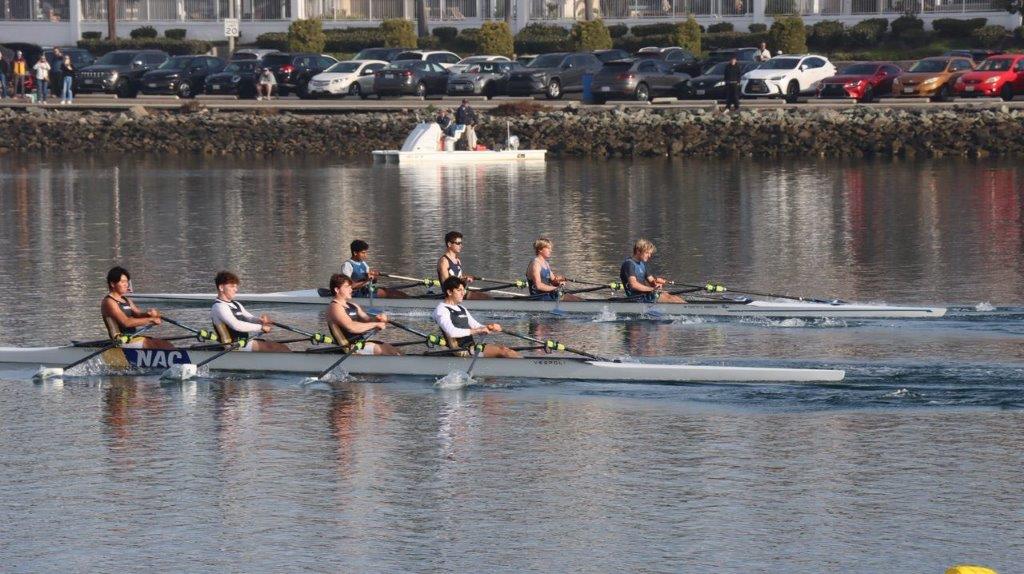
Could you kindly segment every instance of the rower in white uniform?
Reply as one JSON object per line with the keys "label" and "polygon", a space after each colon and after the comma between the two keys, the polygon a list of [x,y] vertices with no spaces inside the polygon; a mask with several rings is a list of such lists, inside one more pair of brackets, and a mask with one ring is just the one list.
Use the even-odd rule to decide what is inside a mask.
{"label": "rower in white uniform", "polygon": [[141,335],[133,336],[138,330],[149,325],[160,325],[162,321],[159,311],[153,308],[143,311],[132,302],[128,295],[131,291],[131,281],[129,271],[119,266],[109,269],[106,279],[109,292],[101,302],[101,314],[111,339],[121,336],[131,337],[127,343],[121,345],[122,348],[149,349],[175,349],[174,344],[165,340]]}
{"label": "rower in white uniform", "polygon": [[[371,317],[358,305],[351,300],[356,282],[351,278],[342,274],[336,274],[331,277],[330,288],[334,296],[329,306],[327,317],[329,330],[338,345],[351,349],[351,344],[360,339],[367,333],[375,329],[382,330],[387,327],[387,314],[381,314]],[[378,341],[364,341],[361,348],[354,350],[354,354],[367,355],[401,355],[399,351],[390,344]]]}
{"label": "rower in white uniform", "polygon": [[221,271],[215,277],[218,296],[211,310],[212,323],[221,343],[226,344],[243,340],[247,342],[238,350],[245,351],[272,352],[290,352],[289,348],[282,343],[253,339],[263,334],[269,333],[272,329],[272,320],[265,314],[257,317],[246,310],[240,302],[234,300],[238,290],[239,278],[231,272]]}
{"label": "rower in white uniform", "polygon": [[522,358],[518,352],[505,346],[490,344],[481,344],[482,350],[478,348],[478,341],[474,338],[503,330],[499,323],[483,324],[477,321],[461,303],[466,296],[466,285],[462,278],[449,276],[442,284],[446,299],[437,305],[433,313],[433,318],[442,330],[451,349],[460,349],[459,356],[467,356],[472,352],[482,352],[484,358]]}

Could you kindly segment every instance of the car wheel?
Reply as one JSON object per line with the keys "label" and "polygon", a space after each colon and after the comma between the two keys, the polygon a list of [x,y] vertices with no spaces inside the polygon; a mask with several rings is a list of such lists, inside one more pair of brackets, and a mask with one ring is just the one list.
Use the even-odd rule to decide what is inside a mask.
{"label": "car wheel", "polygon": [[1014,93],[1012,85],[1008,83],[1003,86],[1000,92],[1001,98],[1005,101],[1011,101],[1014,97]]}
{"label": "car wheel", "polygon": [[607,100],[603,97],[594,97],[592,98],[594,105],[601,105],[605,104]]}
{"label": "car wheel", "polygon": [[792,80],[787,86],[785,100],[788,103],[796,103],[798,99],[799,95],[799,85],[796,80]]}
{"label": "car wheel", "polygon": [[178,94],[180,98],[187,99],[191,98],[193,96],[191,86],[189,82],[183,82],[178,89]]}
{"label": "car wheel", "polygon": [[415,95],[421,97],[425,97],[427,94],[427,86],[422,82],[418,82],[415,88]]}
{"label": "car wheel", "polygon": [[865,89],[863,93],[862,97],[860,101],[862,103],[870,103],[874,101],[875,97],[872,86],[868,85]]}
{"label": "car wheel", "polygon": [[353,82],[350,86],[348,91],[348,95],[353,96],[358,96],[364,99],[366,98],[362,93],[360,84],[357,82]]}
{"label": "car wheel", "polygon": [[296,92],[300,99],[313,99],[312,95],[308,91],[308,86],[299,86],[296,91]]}
{"label": "car wheel", "polygon": [[650,99],[650,95],[649,88],[645,83],[640,83],[637,87],[634,94],[637,101],[645,102]]}
{"label": "car wheel", "polygon": [[549,99],[560,99],[562,96],[560,81],[556,79],[552,79],[549,83],[546,90],[546,97]]}

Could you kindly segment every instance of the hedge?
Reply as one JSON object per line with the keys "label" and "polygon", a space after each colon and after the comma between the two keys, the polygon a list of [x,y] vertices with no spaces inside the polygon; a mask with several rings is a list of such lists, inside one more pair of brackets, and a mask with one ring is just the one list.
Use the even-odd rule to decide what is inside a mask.
{"label": "hedge", "polygon": [[607,27],[610,35],[613,39],[622,37],[628,34],[629,30],[628,26],[624,24],[616,24]]}
{"label": "hedge", "polygon": [[[361,28],[331,29],[325,31],[325,51],[330,52],[357,52],[365,48],[385,46],[385,37],[379,28],[371,28],[363,27]],[[257,43],[260,44],[260,39],[268,35],[264,34],[257,39]]]}
{"label": "hedge", "polygon": [[608,49],[612,47],[612,40],[607,28],[601,19],[587,21],[579,21],[574,24],[570,32],[570,39],[573,49],[579,51],[588,51],[604,49]]}
{"label": "hedge", "polygon": [[756,33],[730,32],[724,32],[722,33],[710,33],[702,35],[702,45],[705,50],[711,50],[757,46],[763,42],[768,43],[768,36],[766,32]]}
{"label": "hedge", "polygon": [[453,27],[437,27],[432,30],[431,34],[443,43],[448,43],[454,40],[457,36],[459,32],[457,28]]}
{"label": "hedge", "polygon": [[417,35],[416,30],[412,21],[403,19],[386,19],[380,25],[380,30],[384,38],[384,46],[389,47],[406,47],[413,48],[417,47]]}
{"label": "hedge", "polygon": [[720,22],[718,23],[712,24],[707,27],[707,33],[717,33],[730,32],[734,31],[734,25],[729,22]]}
{"label": "hedge", "polygon": [[324,51],[326,40],[326,36],[324,33],[321,20],[317,19],[300,19],[292,22],[289,26],[287,35],[289,51],[294,52],[303,52],[320,53]]}
{"label": "hedge", "polygon": [[637,37],[638,36],[629,35],[613,39],[613,47],[633,53],[644,47],[653,46],[663,47],[675,45],[674,39],[674,35],[665,34],[661,35],[653,35]]}
{"label": "hedge", "polygon": [[923,20],[912,15],[904,15],[892,21],[891,28],[893,37],[898,38],[902,37],[908,30],[923,30],[924,26]]}
{"label": "hedge", "polygon": [[154,27],[150,26],[144,26],[131,30],[129,34],[132,39],[151,38],[156,38],[158,35],[157,31]]}
{"label": "hedge", "polygon": [[630,31],[632,35],[636,37],[668,35],[676,33],[676,23],[657,23],[655,24],[633,26]]}
{"label": "hedge", "polygon": [[569,32],[564,28],[556,25],[547,25],[539,23],[528,24],[514,38],[515,53],[520,54],[541,54],[549,52],[568,51],[570,44]]}
{"label": "hedge", "polygon": [[101,39],[84,39],[77,42],[77,46],[88,50],[94,55],[99,56],[115,50],[129,50],[152,49],[162,50],[173,56],[181,55],[205,54],[211,51],[213,45],[209,42],[200,40],[177,40],[166,38],[141,38],[131,39],[119,38],[115,40]]}
{"label": "hedge", "polygon": [[844,23],[837,21],[824,20],[816,23],[810,29],[810,33],[807,39],[808,45],[815,49],[828,51],[830,52],[842,46],[846,39]]}
{"label": "hedge", "polygon": [[82,40],[99,40],[102,36],[102,32],[96,31],[87,31],[82,33]]}
{"label": "hedge", "polygon": [[778,17],[772,25],[768,33],[770,47],[774,50],[789,54],[807,53],[806,29],[802,20],[799,16]]}
{"label": "hedge", "polygon": [[511,58],[514,54],[514,43],[510,28],[506,22],[502,21],[488,21],[483,23],[481,27],[475,35],[476,44],[474,52],[481,54],[492,55],[502,55]]}
{"label": "hedge", "polygon": [[187,29],[178,28],[166,29],[163,35],[167,38],[178,40],[184,40],[187,34]]}
{"label": "hedge", "polygon": [[[480,48],[478,42],[478,38],[481,28],[463,28],[448,48],[459,53],[480,53]],[[508,56],[512,56],[515,48],[510,48]],[[511,32],[509,29],[509,41],[511,47],[512,37]]]}
{"label": "hedge", "polygon": [[1001,26],[995,25],[986,25],[971,32],[971,38],[977,44],[985,48],[1001,48],[1004,41],[1007,35],[1007,30]]}
{"label": "hedge", "polygon": [[767,32],[768,28],[766,24],[760,23],[753,23],[748,26],[749,33],[762,33]]}
{"label": "hedge", "polygon": [[935,31],[940,35],[952,38],[969,38],[972,31],[984,27],[987,23],[987,18],[975,18],[966,20],[953,18],[941,18],[933,21],[932,26]]}

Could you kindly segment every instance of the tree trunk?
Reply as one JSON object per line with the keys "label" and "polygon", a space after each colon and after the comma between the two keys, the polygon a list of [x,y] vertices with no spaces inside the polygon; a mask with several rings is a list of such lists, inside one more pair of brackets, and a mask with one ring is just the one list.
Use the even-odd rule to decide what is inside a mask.
{"label": "tree trunk", "polygon": [[506,0],[504,20],[509,26],[510,30],[514,27],[514,23],[515,21],[513,15],[514,6],[516,0]]}
{"label": "tree trunk", "polygon": [[427,13],[427,5],[426,0],[416,0],[417,33],[419,37],[427,37],[429,33]]}
{"label": "tree trunk", "polygon": [[116,25],[116,0],[107,0],[106,4],[107,8],[108,39],[113,40],[117,38]]}
{"label": "tree trunk", "polygon": [[585,20],[589,21],[593,20],[593,2],[596,0],[584,0]]}

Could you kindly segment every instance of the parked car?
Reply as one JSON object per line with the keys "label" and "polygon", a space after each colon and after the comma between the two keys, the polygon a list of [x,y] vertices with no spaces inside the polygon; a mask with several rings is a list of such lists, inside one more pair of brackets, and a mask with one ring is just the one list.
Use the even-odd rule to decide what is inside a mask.
{"label": "parked car", "polygon": [[690,79],[688,74],[673,71],[672,64],[654,59],[635,59],[608,62],[594,75],[592,86],[594,103],[603,103],[610,99],[634,99],[638,101],[649,101],[652,97],[660,95],[675,95],[678,85]]}
{"label": "parked car", "polygon": [[486,61],[475,63],[463,72],[450,72],[447,88],[447,95],[480,95],[491,97],[505,93],[510,72],[524,68],[517,62],[506,61]]}
{"label": "parked car", "polygon": [[596,50],[592,53],[602,62],[605,63],[613,61],[633,58],[630,54],[624,50],[618,49],[604,49],[600,50]]}
{"label": "parked car", "polygon": [[168,54],[158,50],[117,50],[105,54],[93,64],[79,70],[74,79],[74,93],[85,93],[96,92],[115,93],[120,97],[135,97],[139,90],[139,81],[145,73],[158,67],[170,58]]}
{"label": "parked car", "polygon": [[210,56],[175,56],[170,58],[156,69],[145,73],[139,81],[141,93],[149,95],[162,94],[176,95],[182,98],[190,98],[204,91],[206,79],[209,75],[217,73],[224,69],[226,63],[221,59]]}
{"label": "parked car", "polygon": [[959,97],[983,96],[992,97],[999,96],[1005,101],[1011,101],[1016,94],[1024,94],[1024,55],[1016,54],[990,56],[973,71],[965,73],[957,79],[954,85],[955,94]]}
{"label": "parked car", "polygon": [[392,47],[375,47],[373,48],[366,48],[357,53],[352,59],[361,61],[374,60],[390,62],[396,60],[398,55],[415,49],[414,48]]}
{"label": "parked car", "polygon": [[270,69],[276,79],[279,96],[286,96],[293,92],[304,98],[308,97],[307,86],[311,78],[338,62],[334,57],[313,53],[278,53],[265,55],[261,65]]}
{"label": "parked car", "polygon": [[508,95],[522,95],[545,94],[548,99],[559,99],[565,93],[582,91],[583,74],[595,74],[604,64],[591,53],[572,53],[560,52],[545,54],[537,57],[522,69],[511,72],[507,89]]}
{"label": "parked car", "polygon": [[230,57],[230,61],[254,61],[261,62],[267,55],[279,53],[279,50],[273,49],[244,48],[235,51]]}
{"label": "parked car", "polygon": [[[723,99],[727,97],[724,79],[725,68],[730,62],[719,62],[709,69],[706,73],[692,78],[688,81],[682,83],[677,86],[676,96],[681,99]],[[746,61],[737,63],[741,66],[741,75],[757,68],[761,63]]]}
{"label": "parked car", "polygon": [[683,72],[692,76],[696,76],[701,74],[701,67],[696,57],[690,52],[680,47],[661,47],[652,46],[641,48],[636,54],[636,58],[644,58],[655,59],[670,63],[673,65],[675,71],[679,72]]}
{"label": "parked car", "polygon": [[1001,50],[983,49],[957,49],[945,52],[942,56],[949,57],[963,57],[971,59],[976,65],[980,63],[989,57],[996,55],[1000,55],[1005,52]]}
{"label": "parked car", "polygon": [[476,55],[465,58],[447,68],[454,73],[459,73],[463,72],[471,66],[471,65],[484,62],[507,62],[511,61],[507,57],[498,55]]}
{"label": "parked car", "polygon": [[515,61],[525,66],[529,65],[532,61],[539,56],[535,54],[527,54],[525,55],[516,55]]}
{"label": "parked car", "polygon": [[894,64],[886,62],[867,62],[848,66],[835,75],[822,81],[818,94],[818,98],[853,98],[861,102],[871,102],[876,100],[879,95],[891,94],[893,81],[902,74],[903,70]]}
{"label": "parked car", "polygon": [[446,93],[449,73],[441,64],[420,60],[395,60],[390,66],[374,73],[373,89],[379,100],[383,96],[415,95],[422,96],[433,94],[442,94]]}
{"label": "parked car", "polygon": [[258,78],[262,70],[260,62],[256,60],[237,60],[228,63],[221,71],[208,75],[205,80],[204,93],[212,95],[234,95],[246,99],[253,99],[257,97],[257,88]]}
{"label": "parked car", "polygon": [[823,56],[810,54],[777,56],[761,64],[758,68],[743,75],[741,81],[742,94],[749,97],[758,97],[785,98],[787,102],[795,102],[800,95],[816,95],[820,82],[826,78],[835,75],[837,69]]}
{"label": "parked car", "polygon": [[446,68],[458,63],[461,59],[458,55],[451,52],[444,51],[410,50],[398,54],[393,61],[410,60],[419,60],[438,64]]}
{"label": "parked car", "polygon": [[973,61],[964,57],[931,57],[922,59],[916,62],[893,83],[893,95],[900,97],[928,97],[934,100],[946,100],[953,94],[953,86],[959,77],[973,70]]}
{"label": "parked car", "polygon": [[377,60],[352,60],[339,62],[312,78],[309,83],[308,92],[310,97],[333,96],[360,96],[365,98],[365,94],[373,93],[374,73],[388,67],[388,62]]}
{"label": "parked car", "polygon": [[719,50],[709,52],[707,57],[703,60],[700,63],[702,73],[706,73],[711,67],[720,62],[727,62],[735,55],[739,62],[758,62],[758,55],[761,49],[754,47],[739,48]]}

